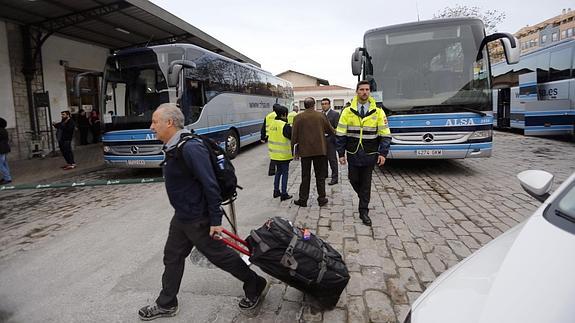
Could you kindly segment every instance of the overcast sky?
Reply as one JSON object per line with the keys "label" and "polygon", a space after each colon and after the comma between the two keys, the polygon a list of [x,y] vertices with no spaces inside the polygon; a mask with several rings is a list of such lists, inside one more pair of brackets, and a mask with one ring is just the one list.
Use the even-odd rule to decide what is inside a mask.
{"label": "overcast sky", "polygon": [[418,15],[421,20],[431,19],[435,13],[446,7],[461,4],[480,7],[484,11],[494,8],[507,14],[506,18],[498,27],[498,31],[515,32],[524,26],[535,24],[559,14],[563,8],[571,8],[575,11],[575,2],[571,0],[536,1],[532,0],[478,0],[474,1],[434,0],[411,0],[387,1],[315,0],[253,1],[221,0],[209,1],[151,0],[156,4],[229,46],[261,64],[262,68],[276,74],[290,69],[328,80],[332,84],[353,87],[357,79],[351,74],[350,58],[354,49],[362,45],[363,34],[368,29],[401,23],[417,21]]}

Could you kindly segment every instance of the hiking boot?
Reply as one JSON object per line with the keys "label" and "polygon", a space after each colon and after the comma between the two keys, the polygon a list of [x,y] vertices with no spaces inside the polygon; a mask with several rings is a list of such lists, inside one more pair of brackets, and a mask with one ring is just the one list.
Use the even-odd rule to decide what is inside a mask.
{"label": "hiking boot", "polygon": [[279,190],[274,190],[273,194],[273,198],[277,198],[277,197],[281,196],[281,194]]}
{"label": "hiking boot", "polygon": [[292,198],[293,196],[286,193],[287,194],[282,194],[280,198],[282,202],[283,201],[284,201]]}
{"label": "hiking boot", "polygon": [[320,207],[322,207],[326,205],[327,205],[328,201],[328,199],[326,198],[322,198],[324,199],[318,199],[318,203]]}
{"label": "hiking boot", "polygon": [[299,200],[295,200],[294,203],[296,205],[302,207],[307,207],[307,203],[306,201],[302,201],[298,199]]}
{"label": "hiking boot", "polygon": [[179,310],[178,305],[172,307],[164,308],[161,307],[155,303],[154,304],[143,307],[139,310],[138,314],[140,319],[144,321],[148,321],[153,320],[157,318],[164,317],[172,317],[177,314]]}
{"label": "hiking boot", "polygon": [[265,296],[268,287],[268,283],[266,279],[260,276],[258,276],[257,288],[257,292],[255,296],[246,296],[241,299],[238,305],[239,305],[240,310],[244,311],[248,311],[253,310],[258,307],[258,306],[262,301]]}

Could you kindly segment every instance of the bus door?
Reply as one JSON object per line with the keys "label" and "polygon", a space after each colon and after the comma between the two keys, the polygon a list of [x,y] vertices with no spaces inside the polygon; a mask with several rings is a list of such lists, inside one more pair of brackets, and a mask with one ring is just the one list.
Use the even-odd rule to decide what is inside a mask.
{"label": "bus door", "polygon": [[187,125],[197,122],[201,114],[205,101],[204,85],[203,82],[185,78],[185,85],[181,103],[180,106],[185,117],[185,124]]}
{"label": "bus door", "polygon": [[497,126],[500,128],[510,128],[510,103],[511,93],[510,88],[504,88],[498,90],[497,103]]}

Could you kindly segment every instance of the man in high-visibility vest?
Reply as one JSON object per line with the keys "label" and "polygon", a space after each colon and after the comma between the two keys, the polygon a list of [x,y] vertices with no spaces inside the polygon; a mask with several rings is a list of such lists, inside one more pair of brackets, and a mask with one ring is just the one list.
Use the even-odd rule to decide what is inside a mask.
{"label": "man in high-visibility vest", "polygon": [[[289,195],[287,191],[287,185],[289,169],[289,163],[293,158],[291,148],[291,126],[287,122],[288,109],[283,106],[276,109],[277,117],[270,122],[268,129],[268,151],[270,159],[276,164],[276,171],[274,181],[274,186],[273,197],[275,198],[280,197],[281,201],[287,200],[292,198],[292,195]],[[281,192],[280,189],[280,180],[281,182]]]}
{"label": "man in high-visibility vest", "polygon": [[287,122],[289,125],[293,125],[293,121],[295,116],[297,115],[299,111],[299,108],[296,104],[295,106],[294,104],[293,109],[287,116]]}
{"label": "man in high-visibility vest", "polygon": [[368,214],[371,188],[372,172],[376,163],[380,166],[384,165],[391,141],[391,135],[386,116],[383,110],[376,107],[376,100],[370,96],[370,82],[361,80],[356,86],[356,95],[351,102],[350,106],[344,109],[341,114],[336,131],[337,141],[337,148],[340,164],[344,165],[348,162],[348,176],[351,184],[359,199],[359,217],[365,225],[371,226],[371,220]]}
{"label": "man in high-visibility vest", "polygon": [[[273,106],[273,111],[267,114],[264,120],[262,127],[260,131],[261,138],[260,139],[262,143],[265,143],[268,138],[269,134],[268,133],[269,126],[274,119],[275,119],[277,115],[276,111],[281,105],[277,103],[276,102]],[[274,176],[276,172],[276,166],[273,160],[270,160],[270,162],[268,172],[268,176]]]}

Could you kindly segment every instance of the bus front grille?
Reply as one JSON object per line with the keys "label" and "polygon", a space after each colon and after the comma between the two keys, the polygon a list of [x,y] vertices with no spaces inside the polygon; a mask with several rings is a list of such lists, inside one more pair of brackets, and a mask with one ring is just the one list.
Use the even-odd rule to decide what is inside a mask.
{"label": "bus front grille", "polygon": [[110,151],[107,153],[114,155],[156,155],[162,153],[162,145],[124,145],[120,146],[109,146]]}
{"label": "bus front grille", "polygon": [[408,144],[418,145],[427,144],[431,145],[436,144],[443,144],[462,143],[466,142],[469,138],[473,132],[418,132],[414,133],[408,133],[392,134],[392,144]]}

